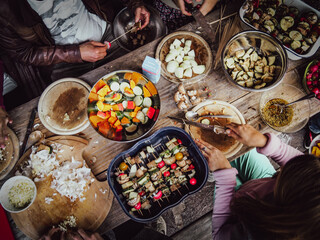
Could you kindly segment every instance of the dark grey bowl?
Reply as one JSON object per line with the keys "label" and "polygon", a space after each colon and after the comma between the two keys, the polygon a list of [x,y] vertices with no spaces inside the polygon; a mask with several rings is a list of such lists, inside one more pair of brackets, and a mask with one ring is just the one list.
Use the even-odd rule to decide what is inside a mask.
{"label": "dark grey bowl", "polygon": [[[167,34],[167,27],[161,19],[159,13],[153,8],[149,6],[146,6],[150,13],[150,21],[146,28],[141,31],[146,31],[146,39],[143,44],[146,44],[162,36]],[[115,38],[119,37],[132,27],[135,23],[134,18],[134,14],[127,8],[123,8],[117,15],[114,20],[113,25],[113,33]],[[117,41],[121,48],[125,49],[129,52],[138,48],[131,43],[132,40],[130,39],[129,34],[127,34],[117,40]]]}

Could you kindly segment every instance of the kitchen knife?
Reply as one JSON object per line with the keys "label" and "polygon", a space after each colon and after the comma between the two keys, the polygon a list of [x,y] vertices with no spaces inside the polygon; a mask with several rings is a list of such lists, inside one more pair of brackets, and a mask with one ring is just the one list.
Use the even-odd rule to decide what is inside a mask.
{"label": "kitchen knife", "polygon": [[194,6],[193,4],[185,2],[186,9],[190,12],[200,27],[202,27],[202,28],[206,35],[210,38],[211,42],[214,42],[215,38],[215,34],[212,29],[210,25],[206,20],[204,15],[199,11],[199,5]]}
{"label": "kitchen knife", "polygon": [[226,128],[218,125],[209,125],[196,122],[190,121],[186,119],[180,118],[169,116],[167,117],[169,118],[176,121],[186,124],[195,126],[200,128],[203,129],[212,131],[217,134],[226,134],[225,132]]}
{"label": "kitchen knife", "polygon": [[36,107],[32,110],[29,121],[27,128],[27,129],[24,140],[23,141],[23,142],[20,153],[20,157],[22,156],[25,150],[29,137],[30,133],[31,134],[33,126],[37,111],[37,108]]}

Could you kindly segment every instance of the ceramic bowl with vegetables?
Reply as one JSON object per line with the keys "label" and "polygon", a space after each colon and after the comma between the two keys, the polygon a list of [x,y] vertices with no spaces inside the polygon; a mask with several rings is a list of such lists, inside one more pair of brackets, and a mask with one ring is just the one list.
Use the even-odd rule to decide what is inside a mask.
{"label": "ceramic bowl with vegetables", "polygon": [[222,51],[221,60],[225,74],[229,82],[244,90],[257,92],[266,91],[275,87],[282,81],[287,68],[287,55],[282,45],[275,39],[266,33],[253,30],[241,32],[232,37],[227,43]]}
{"label": "ceramic bowl with vegetables", "polygon": [[248,1],[248,4],[244,4],[240,10],[240,16],[243,22],[247,25],[254,28],[268,33],[279,40],[285,47],[288,52],[289,58],[295,60],[303,57],[306,58],[312,56],[317,50],[320,45],[320,41],[319,37],[320,33],[320,20],[319,22],[320,13],[302,1],[298,0],[283,1],[273,0],[255,0],[251,1]]}
{"label": "ceramic bowl with vegetables", "polygon": [[208,174],[208,168],[207,163],[196,144],[188,134],[182,129],[175,127],[166,127],[159,130],[149,137],[141,140],[128,150],[116,156],[112,161],[108,169],[108,183],[120,205],[124,211],[132,220],[143,223],[152,221],[159,217],[166,210],[177,205],[188,196],[198,191],[203,187],[207,180]]}
{"label": "ceramic bowl with vegetables", "polygon": [[122,142],[134,141],[140,138],[149,132],[155,124],[158,118],[160,110],[160,98],[157,90],[153,83],[141,74],[137,72],[126,70],[121,70],[110,73],[101,78],[94,86],[89,94],[88,103],[88,116],[91,124],[99,134],[111,140]]}
{"label": "ceramic bowl with vegetables", "polygon": [[311,91],[315,93],[317,98],[320,99],[320,60],[313,60],[313,61],[309,63],[305,71],[303,81],[302,79],[303,86],[306,92],[308,93],[312,92]]}
{"label": "ceramic bowl with vegetables", "polygon": [[202,80],[209,72],[212,66],[212,54],[210,48],[208,44],[203,38],[196,34],[191,32],[183,31],[178,31],[180,32],[175,32],[166,36],[159,44],[156,51],[156,58],[160,59],[162,69],[161,74],[168,80],[176,83],[187,82],[196,82]]}

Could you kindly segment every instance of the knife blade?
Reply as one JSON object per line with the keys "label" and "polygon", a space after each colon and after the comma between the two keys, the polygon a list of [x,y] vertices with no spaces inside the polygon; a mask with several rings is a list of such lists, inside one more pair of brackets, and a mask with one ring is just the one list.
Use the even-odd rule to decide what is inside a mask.
{"label": "knife blade", "polygon": [[225,132],[226,128],[218,125],[209,125],[196,122],[187,120],[188,119],[179,118],[171,116],[169,116],[167,117],[173,120],[177,121],[184,124],[192,125],[198,127],[202,129],[209,130],[215,132],[217,134],[225,134]]}
{"label": "knife blade", "polygon": [[20,153],[20,157],[24,154],[25,150],[29,137],[29,135],[30,135],[32,131],[33,125],[37,111],[37,107],[34,107],[32,111],[30,116],[28,124],[27,129],[23,142]]}
{"label": "knife blade", "polygon": [[206,20],[204,15],[200,12],[199,8],[197,8],[201,5],[197,5],[195,6],[191,3],[189,3],[185,2],[186,9],[190,12],[200,27],[202,27],[202,28],[205,33],[209,38],[212,41],[210,42],[214,42],[215,38],[215,35],[210,25]]}

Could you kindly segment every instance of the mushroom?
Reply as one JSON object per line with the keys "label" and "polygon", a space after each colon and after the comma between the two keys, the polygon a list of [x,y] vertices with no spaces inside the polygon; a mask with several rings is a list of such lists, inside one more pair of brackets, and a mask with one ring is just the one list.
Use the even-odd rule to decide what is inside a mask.
{"label": "mushroom", "polygon": [[179,109],[182,110],[189,108],[188,107],[186,103],[182,101],[180,101],[177,106],[178,106]]}
{"label": "mushroom", "polygon": [[171,164],[175,163],[176,160],[174,156],[172,157],[162,159],[164,160],[164,161],[167,165],[171,165]]}
{"label": "mushroom", "polygon": [[186,91],[183,85],[184,84],[179,84],[178,89],[179,92],[184,95],[186,94]]}
{"label": "mushroom", "polygon": [[179,91],[177,91],[174,96],[174,101],[177,103],[182,100],[183,96]]}

